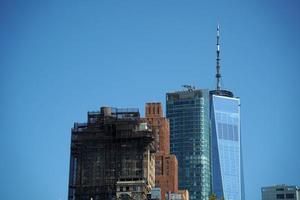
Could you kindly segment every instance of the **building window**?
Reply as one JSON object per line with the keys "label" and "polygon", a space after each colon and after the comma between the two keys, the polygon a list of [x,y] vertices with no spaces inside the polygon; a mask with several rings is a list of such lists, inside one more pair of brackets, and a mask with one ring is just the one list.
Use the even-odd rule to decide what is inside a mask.
{"label": "building window", "polygon": [[294,199],[294,197],[295,199],[294,194],[286,194],[286,199]]}
{"label": "building window", "polygon": [[276,197],[278,199],[284,199],[284,194],[277,194]]}

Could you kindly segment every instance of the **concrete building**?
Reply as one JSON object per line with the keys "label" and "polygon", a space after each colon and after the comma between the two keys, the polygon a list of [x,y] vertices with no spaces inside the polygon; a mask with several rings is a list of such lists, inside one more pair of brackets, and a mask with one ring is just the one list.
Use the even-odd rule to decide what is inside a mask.
{"label": "concrete building", "polygon": [[147,195],[155,185],[155,155],[156,151],[155,138],[155,133],[149,128],[148,124],[141,120],[138,109],[119,109],[107,107],[102,107],[100,112],[89,112],[87,123],[75,123],[72,129],[70,167],[68,200],[90,200],[135,199],[139,199],[143,200],[147,199]]}
{"label": "concrete building", "polygon": [[167,119],[163,115],[163,111],[161,103],[146,103],[145,108],[145,119],[147,123],[151,124],[151,127],[158,137],[156,142],[158,151],[155,156],[155,172],[156,178],[155,176],[156,183],[155,181],[155,186],[161,188],[161,194],[162,200],[165,200],[165,194],[168,192],[178,192],[178,163],[177,159],[175,155],[170,155],[170,140],[169,123]]}
{"label": "concrete building", "polygon": [[277,185],[275,186],[263,187],[261,188],[262,200],[276,200],[280,199],[293,200],[300,200],[300,187],[298,186],[279,185]]}

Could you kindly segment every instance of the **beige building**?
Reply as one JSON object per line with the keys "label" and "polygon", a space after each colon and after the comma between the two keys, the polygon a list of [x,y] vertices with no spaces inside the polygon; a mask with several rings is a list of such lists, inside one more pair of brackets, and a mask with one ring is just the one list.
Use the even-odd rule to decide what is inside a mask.
{"label": "beige building", "polygon": [[189,200],[189,194],[188,190],[179,190],[178,193],[181,194],[182,198],[182,200]]}

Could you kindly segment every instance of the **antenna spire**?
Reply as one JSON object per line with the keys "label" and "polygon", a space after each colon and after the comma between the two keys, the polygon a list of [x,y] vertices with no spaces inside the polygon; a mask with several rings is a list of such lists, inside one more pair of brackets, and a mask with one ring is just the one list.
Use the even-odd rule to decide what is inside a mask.
{"label": "antenna spire", "polygon": [[216,46],[217,44],[216,49],[216,68],[217,72],[216,74],[217,84],[217,88],[215,89],[220,90],[221,88],[221,80],[220,65],[220,26],[218,22],[217,29],[217,41]]}

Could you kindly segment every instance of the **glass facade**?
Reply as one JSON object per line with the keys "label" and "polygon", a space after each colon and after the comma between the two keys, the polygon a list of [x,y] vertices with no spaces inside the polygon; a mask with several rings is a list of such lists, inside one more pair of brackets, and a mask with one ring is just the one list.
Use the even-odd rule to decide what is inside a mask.
{"label": "glass facade", "polygon": [[238,98],[222,96],[211,94],[211,109],[212,147],[212,190],[219,198],[222,197],[227,200],[241,200],[244,198],[243,189],[243,180],[241,154],[241,145],[240,122],[240,101]]}
{"label": "glass facade", "polygon": [[190,90],[188,91],[183,91],[171,93],[167,93],[167,100],[166,104],[167,116],[170,122],[170,133],[171,153],[176,155],[178,162],[178,169],[179,189],[187,189],[189,192],[191,200],[208,200],[211,190],[211,184],[210,137],[210,115],[209,90]]}

